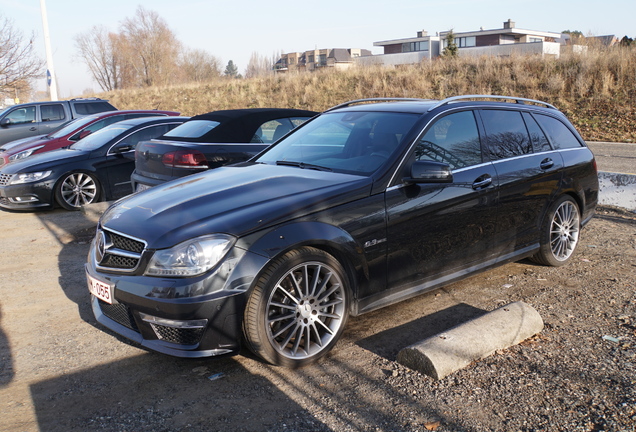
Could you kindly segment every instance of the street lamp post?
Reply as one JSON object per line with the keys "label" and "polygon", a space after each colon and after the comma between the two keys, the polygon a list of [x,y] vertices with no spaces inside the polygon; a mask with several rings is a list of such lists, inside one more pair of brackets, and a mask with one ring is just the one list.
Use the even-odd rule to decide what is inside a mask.
{"label": "street lamp post", "polygon": [[50,88],[50,97],[52,101],[58,100],[57,85],[56,76],[54,72],[53,60],[50,42],[49,30],[48,26],[48,22],[46,10],[45,0],[40,0],[43,27],[43,31],[45,40],[45,45],[47,64],[48,69],[47,72],[47,83]]}

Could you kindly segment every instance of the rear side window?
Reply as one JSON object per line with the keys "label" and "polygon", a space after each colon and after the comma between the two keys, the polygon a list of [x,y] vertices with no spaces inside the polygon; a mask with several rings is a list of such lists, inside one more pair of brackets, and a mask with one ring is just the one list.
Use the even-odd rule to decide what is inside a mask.
{"label": "rear side window", "polygon": [[533,153],[533,148],[528,131],[522,117],[522,113],[518,111],[498,110],[482,110],[480,112],[486,132],[487,140],[487,154],[491,160],[497,160],[519,156]]}
{"label": "rear side window", "polygon": [[167,137],[180,138],[199,138],[206,134],[220,124],[220,122],[209,120],[191,120],[182,124],[164,135]]}
{"label": "rear side window", "polygon": [[429,160],[447,163],[452,169],[456,169],[479,164],[482,162],[480,139],[473,111],[464,111],[451,114],[436,120],[418,144],[415,151],[416,160]]}
{"label": "rear side window", "polygon": [[106,102],[89,102],[87,103],[75,103],[74,106],[75,112],[80,115],[88,115],[107,111],[111,111],[116,110],[110,103]]}
{"label": "rear side window", "polygon": [[539,126],[534,118],[528,113],[523,113],[523,117],[529,132],[535,152],[540,152],[551,151],[552,149],[549,142],[544,133]]}
{"label": "rear side window", "polygon": [[53,104],[49,105],[43,105],[40,107],[41,113],[41,118],[43,122],[52,121],[60,121],[65,119],[65,114],[63,106],[60,104]]}
{"label": "rear side window", "polygon": [[545,132],[555,149],[579,148],[583,146],[576,137],[570,130],[570,129],[557,119],[545,115],[535,114],[536,118],[539,124]]}

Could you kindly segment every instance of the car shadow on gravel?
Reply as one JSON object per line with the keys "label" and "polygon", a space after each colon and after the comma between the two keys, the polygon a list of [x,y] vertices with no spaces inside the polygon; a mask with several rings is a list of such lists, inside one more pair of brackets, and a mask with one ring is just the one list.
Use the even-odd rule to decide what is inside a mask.
{"label": "car shadow on gravel", "polygon": [[357,345],[379,356],[391,361],[395,360],[400,350],[432,336],[446,331],[454,327],[483,315],[489,312],[464,303],[460,303],[447,308],[396,327],[383,331],[372,336],[358,341]]}

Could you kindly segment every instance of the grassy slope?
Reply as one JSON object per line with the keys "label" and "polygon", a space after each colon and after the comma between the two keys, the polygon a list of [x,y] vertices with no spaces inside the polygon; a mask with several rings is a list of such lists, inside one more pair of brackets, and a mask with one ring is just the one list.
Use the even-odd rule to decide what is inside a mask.
{"label": "grassy slope", "polygon": [[188,116],[219,109],[255,107],[289,107],[310,109],[319,111],[352,99],[376,97],[412,97],[437,99],[464,94],[494,94],[515,96],[541,100],[554,104],[568,116],[586,140],[636,141],[636,49],[616,49],[591,52],[586,55],[565,55],[558,59],[543,59],[539,57],[480,58],[476,59],[462,58],[427,62],[417,65],[393,68],[375,67],[275,76],[245,80],[220,79],[207,83],[115,91],[100,95],[121,109],[150,108],[177,110]]}

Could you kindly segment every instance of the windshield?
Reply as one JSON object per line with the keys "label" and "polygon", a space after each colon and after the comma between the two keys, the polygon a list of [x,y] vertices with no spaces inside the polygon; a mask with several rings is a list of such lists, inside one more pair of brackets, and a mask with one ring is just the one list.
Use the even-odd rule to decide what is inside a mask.
{"label": "windshield", "polygon": [[116,137],[130,129],[132,126],[119,123],[117,123],[104,128],[80,140],[71,146],[70,149],[89,151],[95,150],[106,144]]}
{"label": "windshield", "polygon": [[262,163],[296,166],[300,168],[319,169],[361,175],[369,175],[382,166],[400,147],[404,138],[417,120],[420,115],[407,113],[367,112],[345,112],[343,113],[326,113],[313,120],[292,134],[258,158],[255,162]]}
{"label": "windshield", "polygon": [[48,135],[49,138],[55,139],[60,138],[72,133],[78,129],[83,127],[97,118],[96,116],[88,116],[79,118],[66,123]]}
{"label": "windshield", "polygon": [[218,126],[220,122],[208,120],[190,120],[175,128],[163,136],[167,137],[190,138],[199,138]]}

